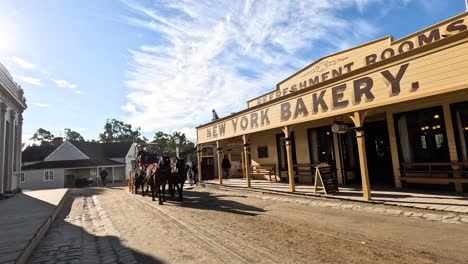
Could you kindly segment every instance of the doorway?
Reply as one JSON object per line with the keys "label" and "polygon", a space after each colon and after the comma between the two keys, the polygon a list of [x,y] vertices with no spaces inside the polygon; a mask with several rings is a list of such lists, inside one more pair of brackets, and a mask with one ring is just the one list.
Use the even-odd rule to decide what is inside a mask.
{"label": "doorway", "polygon": [[379,121],[365,124],[365,135],[366,151],[368,168],[369,178],[371,185],[394,185],[394,177],[390,147],[387,124],[387,121]]}
{"label": "doorway", "polygon": [[[278,158],[279,170],[281,182],[282,181],[288,182],[288,166],[286,148],[286,139],[285,135],[282,133],[276,135],[276,139]],[[294,132],[291,132],[291,136],[292,156],[292,160],[293,164],[297,164],[296,153],[294,134]],[[297,180],[296,178],[295,181]]]}

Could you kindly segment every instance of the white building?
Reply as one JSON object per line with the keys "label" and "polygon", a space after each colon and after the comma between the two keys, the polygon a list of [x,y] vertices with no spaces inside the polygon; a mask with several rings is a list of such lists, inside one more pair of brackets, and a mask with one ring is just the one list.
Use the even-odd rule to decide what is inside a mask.
{"label": "white building", "polygon": [[107,182],[122,182],[127,180],[128,173],[132,168],[134,164],[136,143],[129,142],[103,143],[68,141],[63,142],[61,138],[54,138],[54,145],[38,146],[29,146],[23,151],[22,160],[23,164],[20,182],[20,187],[24,189],[48,189],[53,188],[76,187],[75,182],[80,179],[92,180],[95,185],[100,169],[105,168],[108,173]]}
{"label": "white building", "polygon": [[21,172],[21,141],[23,119],[22,114],[27,107],[23,91],[20,87],[14,80],[6,68],[0,62],[0,200],[6,194],[15,192],[19,187],[19,176]]}

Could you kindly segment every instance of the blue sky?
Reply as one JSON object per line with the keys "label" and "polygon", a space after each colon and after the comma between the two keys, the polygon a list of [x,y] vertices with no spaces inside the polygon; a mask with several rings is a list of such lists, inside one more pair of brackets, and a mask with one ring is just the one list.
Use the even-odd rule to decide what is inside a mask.
{"label": "blue sky", "polygon": [[393,0],[250,1],[168,0],[163,1],[113,0],[90,1],[68,0],[1,0],[0,19],[0,32],[2,39],[0,46],[0,61],[9,69],[15,80],[25,91],[28,107],[24,115],[23,141],[27,140],[40,127],[47,129],[57,136],[63,135],[65,127],[77,131],[87,139],[97,139],[107,119],[115,118],[142,128],[143,134],[151,139],[156,131],[172,132],[176,130],[185,132],[192,141],[196,141],[195,126],[211,121],[211,109],[216,109],[220,117],[246,108],[246,101],[274,89],[276,84],[320,57],[389,35],[397,39],[465,11],[464,0]]}

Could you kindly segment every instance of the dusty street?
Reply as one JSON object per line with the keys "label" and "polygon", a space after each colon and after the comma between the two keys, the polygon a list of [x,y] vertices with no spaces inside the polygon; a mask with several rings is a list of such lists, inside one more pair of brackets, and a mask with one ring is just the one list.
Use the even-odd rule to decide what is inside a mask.
{"label": "dusty street", "polygon": [[117,263],[268,263],[468,263],[468,224],[463,223],[453,224],[371,212],[364,212],[340,208],[329,208],[296,203],[290,198],[261,199],[249,198],[245,193],[204,188],[185,191],[186,200],[182,203],[169,199],[162,207],[148,197],[131,194],[124,188],[113,187],[102,189],[72,189],[68,203],[34,253],[31,263]]}

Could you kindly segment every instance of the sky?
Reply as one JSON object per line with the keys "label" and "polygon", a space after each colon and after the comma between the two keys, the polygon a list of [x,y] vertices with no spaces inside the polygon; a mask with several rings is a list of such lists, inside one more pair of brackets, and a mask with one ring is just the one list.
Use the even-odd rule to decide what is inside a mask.
{"label": "sky", "polygon": [[319,0],[300,1],[286,0],[245,0],[216,1],[204,0],[109,0],[91,1],[69,0],[0,0],[0,33],[2,37],[0,44],[0,62],[8,68],[15,81],[24,89],[28,107],[24,114],[23,141],[27,141],[40,128],[47,129],[56,136],[63,136],[66,128],[79,132],[86,140],[96,139],[103,130],[107,119],[117,119],[141,128],[142,134],[151,139],[158,130],[167,133],[183,131],[191,141],[196,142],[196,127],[211,121],[213,108],[220,117],[246,109],[248,100],[274,90],[278,83],[319,58],[389,35],[398,39],[465,11],[465,0]]}

